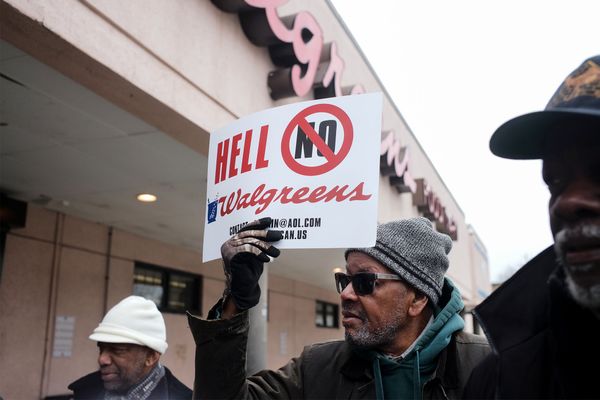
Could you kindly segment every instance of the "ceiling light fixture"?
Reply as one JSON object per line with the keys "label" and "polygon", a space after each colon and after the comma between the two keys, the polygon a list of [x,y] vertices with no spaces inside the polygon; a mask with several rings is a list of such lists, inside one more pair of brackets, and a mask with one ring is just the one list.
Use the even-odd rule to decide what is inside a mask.
{"label": "ceiling light fixture", "polygon": [[138,201],[146,203],[151,203],[156,201],[157,200],[157,196],[149,193],[140,193],[142,194],[138,194],[136,198],[137,198]]}

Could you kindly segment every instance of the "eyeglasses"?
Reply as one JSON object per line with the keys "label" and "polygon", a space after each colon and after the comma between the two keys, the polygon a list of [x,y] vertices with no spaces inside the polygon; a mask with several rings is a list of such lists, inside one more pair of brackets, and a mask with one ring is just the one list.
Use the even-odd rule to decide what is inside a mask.
{"label": "eyeglasses", "polygon": [[339,272],[334,274],[338,293],[341,293],[348,285],[351,281],[354,292],[358,295],[363,296],[373,294],[376,280],[402,280],[399,276],[393,274],[375,273],[358,273],[353,275],[349,275]]}

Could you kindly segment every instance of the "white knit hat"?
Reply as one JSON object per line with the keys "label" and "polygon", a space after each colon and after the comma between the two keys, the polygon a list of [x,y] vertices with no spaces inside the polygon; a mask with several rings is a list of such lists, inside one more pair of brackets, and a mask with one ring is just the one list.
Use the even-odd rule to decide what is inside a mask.
{"label": "white knit hat", "polygon": [[137,296],[132,295],[124,299],[109,310],[98,326],[89,337],[90,339],[98,342],[113,343],[128,343],[146,346],[162,354],[166,351],[168,345],[166,341],[166,330],[163,318],[153,301]]}

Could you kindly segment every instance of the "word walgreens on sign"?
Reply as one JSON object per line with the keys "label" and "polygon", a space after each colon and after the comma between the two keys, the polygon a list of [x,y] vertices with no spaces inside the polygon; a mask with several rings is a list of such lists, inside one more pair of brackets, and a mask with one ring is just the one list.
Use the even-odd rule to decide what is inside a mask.
{"label": "word walgreens on sign", "polygon": [[[238,14],[242,30],[249,41],[258,46],[267,47],[272,63],[279,68],[269,73],[267,81],[270,96],[274,100],[295,96],[306,96],[312,88],[315,99],[362,93],[366,92],[361,84],[341,88],[341,78],[345,68],[344,61],[337,52],[337,46],[334,41],[327,43],[323,43],[323,32],[313,15],[305,11],[282,17],[278,15],[277,8],[289,0],[211,0],[214,5],[223,11]],[[423,215],[436,222],[438,229],[450,235],[453,239],[457,240],[456,225],[454,221],[447,217],[444,207],[439,204],[439,199],[425,183],[429,193],[423,197],[417,193],[417,184],[408,171],[408,149],[395,142],[391,131],[382,144],[382,148],[387,146],[381,157],[381,173],[385,176],[389,176],[390,184],[401,193],[409,191],[413,193],[413,202]],[[429,199],[433,209],[443,209],[437,212],[426,212],[430,207],[417,204],[417,199]],[[238,173],[236,169],[230,168],[230,177]],[[243,164],[240,172],[245,172]],[[223,174],[224,167],[218,172]]]}
{"label": "word walgreens on sign", "polygon": [[346,201],[365,201],[371,199],[371,194],[364,194],[364,182],[362,182],[351,190],[348,185],[328,187],[326,186],[319,186],[313,189],[309,187],[300,187],[298,188],[287,186],[280,188],[267,188],[265,184],[259,185],[252,193],[244,192],[240,189],[218,199],[220,206],[220,216],[225,216],[237,211],[251,207],[255,207],[255,214],[260,214],[269,207],[272,203],[277,202],[284,204],[293,203],[293,204],[329,202],[334,201],[340,203]]}
{"label": "word walgreens on sign", "polygon": [[[321,175],[331,170],[341,163],[348,154],[353,142],[353,127],[350,118],[341,108],[331,104],[317,104],[305,108],[295,115],[287,125],[281,138],[281,156],[286,165],[297,174],[308,176]],[[313,189],[306,186],[297,188],[287,185],[280,188],[269,188],[264,184],[260,184],[251,192],[245,192],[240,189],[235,190],[228,195],[218,197],[220,207],[219,215],[223,217],[241,209],[254,208],[257,215],[266,210],[273,202],[298,204],[306,203],[357,201],[365,201],[371,198],[371,194],[364,194],[364,181],[352,188],[348,185],[320,186]],[[238,133],[218,143],[216,151],[214,185],[240,174],[268,167],[270,163],[265,154],[269,131],[269,124],[261,125],[255,156],[252,152],[253,129],[247,129],[244,134]],[[307,118],[320,113],[337,118],[320,120],[317,129],[314,122],[309,122]],[[319,157],[324,160],[318,165],[305,165],[301,163]],[[342,142],[336,154],[336,142],[339,138]],[[295,133],[296,141],[291,140]]]}

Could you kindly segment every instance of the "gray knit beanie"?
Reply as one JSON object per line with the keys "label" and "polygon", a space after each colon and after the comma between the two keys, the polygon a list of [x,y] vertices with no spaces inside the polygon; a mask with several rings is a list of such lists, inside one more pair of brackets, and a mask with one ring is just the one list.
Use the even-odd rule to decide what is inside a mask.
{"label": "gray knit beanie", "polygon": [[367,248],[351,248],[346,250],[345,255],[346,260],[350,252],[361,252],[372,257],[401,277],[405,281],[429,297],[433,303],[437,304],[442,291],[445,273],[449,266],[448,254],[452,247],[452,241],[449,236],[438,232],[433,229],[430,221],[422,216],[414,218],[394,221],[379,225],[377,231],[377,237],[375,247]]}

